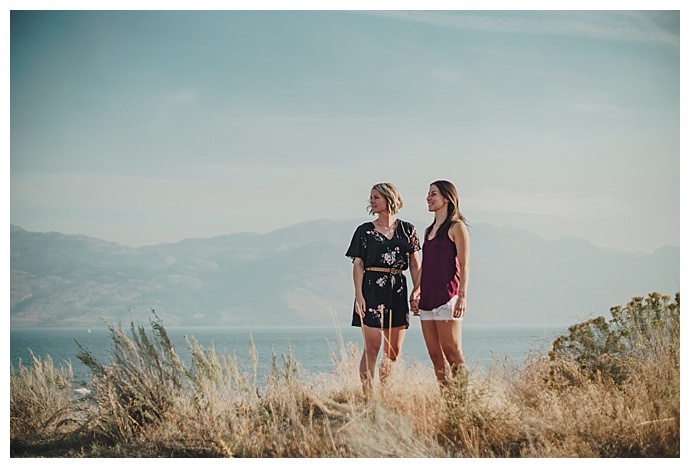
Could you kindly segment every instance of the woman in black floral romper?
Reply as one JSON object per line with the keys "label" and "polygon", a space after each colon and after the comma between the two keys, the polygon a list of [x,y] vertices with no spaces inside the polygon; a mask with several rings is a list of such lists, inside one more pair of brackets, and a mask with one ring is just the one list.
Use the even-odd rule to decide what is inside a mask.
{"label": "woman in black floral romper", "polygon": [[365,395],[370,396],[379,350],[385,341],[383,357],[379,371],[380,380],[383,384],[391,372],[391,366],[400,355],[406,330],[409,326],[409,311],[407,285],[404,271],[409,268],[413,286],[409,300],[419,300],[420,258],[420,244],[415,228],[411,223],[398,219],[394,216],[403,205],[402,197],[391,183],[379,183],[371,189],[369,212],[378,216],[374,221],[362,224],[356,229],[346,256],[352,258],[355,298],[352,325],[362,327],[364,350],[360,363],[360,374]]}

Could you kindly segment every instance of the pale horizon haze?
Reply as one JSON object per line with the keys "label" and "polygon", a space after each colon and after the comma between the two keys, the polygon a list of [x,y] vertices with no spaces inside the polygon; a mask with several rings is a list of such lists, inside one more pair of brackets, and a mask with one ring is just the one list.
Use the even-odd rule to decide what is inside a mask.
{"label": "pale horizon haze", "polygon": [[458,186],[463,212],[471,223],[511,224],[551,240],[572,234],[604,247],[650,252],[664,245],[680,246],[680,127],[680,11],[558,10],[342,11],[117,11],[12,11],[10,15],[10,222],[26,229],[88,235],[133,246],[248,231],[265,232],[312,219],[369,219],[366,208],[371,185],[385,180],[397,185],[406,202],[398,217],[426,223],[433,219],[424,202],[430,181],[447,178]]}

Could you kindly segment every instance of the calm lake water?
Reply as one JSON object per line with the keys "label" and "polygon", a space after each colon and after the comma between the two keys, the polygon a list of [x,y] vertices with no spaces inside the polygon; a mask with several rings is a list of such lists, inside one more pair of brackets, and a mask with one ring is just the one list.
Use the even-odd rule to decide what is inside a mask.
{"label": "calm lake water", "polygon": [[[361,331],[357,328],[349,327],[338,330],[333,328],[257,329],[210,327],[186,328],[165,327],[179,355],[185,362],[189,363],[189,352],[184,337],[194,337],[205,349],[213,346],[218,354],[225,353],[237,355],[241,363],[249,367],[250,334],[258,353],[260,370],[270,369],[274,350],[279,359],[290,350],[303,369],[312,373],[329,372],[335,368],[332,355],[340,356],[342,344],[355,343],[360,351],[362,347]],[[103,326],[96,328],[50,328],[10,329],[10,357],[12,366],[16,366],[20,359],[26,366],[31,364],[30,350],[38,357],[45,358],[48,354],[56,364],[66,361],[71,361],[76,382],[88,381],[89,371],[76,357],[78,349],[75,340],[85,347],[103,364],[111,361],[112,343],[110,331]],[[469,368],[488,368],[497,360],[507,359],[517,363],[523,362],[530,353],[546,353],[557,336],[566,332],[566,327],[559,328],[465,326],[463,332],[463,351]],[[408,365],[415,360],[431,366],[419,326],[411,326],[407,333],[403,349],[402,363]],[[131,337],[129,328],[125,328],[126,335]]]}

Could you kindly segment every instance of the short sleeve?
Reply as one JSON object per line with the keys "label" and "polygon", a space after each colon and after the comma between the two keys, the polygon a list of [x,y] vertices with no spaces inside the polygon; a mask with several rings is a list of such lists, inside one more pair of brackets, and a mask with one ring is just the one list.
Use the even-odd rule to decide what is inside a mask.
{"label": "short sleeve", "polygon": [[408,223],[406,231],[410,248],[410,252],[413,253],[422,249],[420,243],[416,230],[416,229],[412,223]]}
{"label": "short sleeve", "polygon": [[364,231],[363,226],[359,226],[354,233],[349,247],[345,255],[353,260],[356,258],[364,259],[366,247],[366,240]]}

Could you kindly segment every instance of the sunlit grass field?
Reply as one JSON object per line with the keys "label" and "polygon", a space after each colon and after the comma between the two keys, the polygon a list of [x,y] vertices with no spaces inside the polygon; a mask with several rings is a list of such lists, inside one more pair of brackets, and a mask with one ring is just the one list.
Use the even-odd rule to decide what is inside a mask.
{"label": "sunlit grass field", "polygon": [[77,357],[94,373],[87,388],[74,390],[70,365],[54,363],[50,357],[12,366],[10,373],[10,449],[12,457],[397,457],[413,458],[478,457],[680,457],[680,294],[673,298],[652,293],[611,309],[611,320],[600,317],[570,326],[568,333],[555,340],[548,355],[533,355],[520,365],[498,361],[488,370],[469,369],[467,380],[450,381],[446,388],[438,386],[430,364],[413,362],[409,367],[398,366],[384,388],[377,384],[374,398],[364,401],[358,370],[361,351],[355,343],[344,343],[332,353],[336,369],[324,374],[306,374],[292,355],[276,355],[269,373],[259,372],[257,352],[250,343],[250,363],[239,362],[237,357],[200,346],[191,338],[187,344],[193,356],[191,365],[185,365],[177,355],[159,319],[155,315],[147,326],[133,324],[129,330],[111,327],[112,360],[99,362],[82,346]]}

